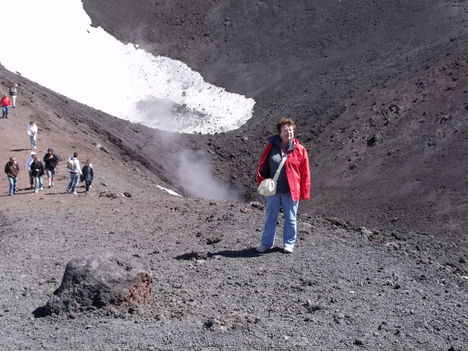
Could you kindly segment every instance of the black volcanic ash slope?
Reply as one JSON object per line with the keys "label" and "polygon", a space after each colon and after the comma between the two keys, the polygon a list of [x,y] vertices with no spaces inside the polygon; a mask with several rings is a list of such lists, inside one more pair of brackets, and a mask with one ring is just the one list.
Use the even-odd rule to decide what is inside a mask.
{"label": "black volcanic ash slope", "polygon": [[[84,5],[93,21],[122,40],[138,43],[149,51],[182,60],[201,73],[210,81],[233,91],[254,97],[257,102],[254,118],[241,130],[224,135],[193,138],[193,148],[211,149],[217,164],[218,175],[243,187],[247,198],[255,197],[252,166],[256,161],[265,138],[272,130],[272,124],[279,116],[290,115],[298,121],[300,138],[311,151],[314,180],[314,200],[301,206],[302,210],[322,214],[335,214],[348,220],[366,222],[370,225],[395,226],[437,233],[441,231],[463,232],[464,220],[462,199],[467,196],[467,185],[459,179],[468,170],[463,151],[467,149],[463,133],[466,129],[466,60],[468,3],[464,1],[332,1],[190,1],[140,1],[138,7],[125,1],[85,1]],[[367,147],[374,136],[378,139],[372,149]]]}

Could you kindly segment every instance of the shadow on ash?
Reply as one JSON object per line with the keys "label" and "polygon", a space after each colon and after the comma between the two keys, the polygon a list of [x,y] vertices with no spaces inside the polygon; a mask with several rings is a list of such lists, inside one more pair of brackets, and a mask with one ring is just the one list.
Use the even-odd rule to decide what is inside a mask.
{"label": "shadow on ash", "polygon": [[60,286],[53,294],[45,306],[37,308],[34,312],[35,317],[43,317],[51,315],[70,314],[85,312],[94,312],[112,314],[127,312],[132,314],[141,312],[152,303],[153,280],[145,264],[137,256],[117,256],[107,253],[100,255],[94,255],[73,259],[68,263]]}

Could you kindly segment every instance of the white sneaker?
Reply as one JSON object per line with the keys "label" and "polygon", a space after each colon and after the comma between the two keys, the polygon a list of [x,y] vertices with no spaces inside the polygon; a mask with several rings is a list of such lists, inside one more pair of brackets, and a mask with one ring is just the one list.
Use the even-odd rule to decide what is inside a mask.
{"label": "white sneaker", "polygon": [[39,190],[37,189],[33,191],[35,192],[33,193],[38,193]]}
{"label": "white sneaker", "polygon": [[40,187],[41,192],[43,189],[44,191],[43,187]]}
{"label": "white sneaker", "polygon": [[285,254],[286,253],[293,253],[293,246],[289,245],[285,246],[283,250]]}
{"label": "white sneaker", "polygon": [[78,193],[76,191],[72,193],[75,195]]}
{"label": "white sneaker", "polygon": [[260,244],[256,249],[257,252],[262,253],[266,252],[267,250],[272,248],[272,246],[266,246],[262,244]]}

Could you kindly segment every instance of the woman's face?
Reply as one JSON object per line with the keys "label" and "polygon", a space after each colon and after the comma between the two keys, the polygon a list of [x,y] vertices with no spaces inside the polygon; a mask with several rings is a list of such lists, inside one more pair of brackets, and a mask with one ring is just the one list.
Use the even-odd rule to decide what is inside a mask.
{"label": "woman's face", "polygon": [[284,124],[286,125],[284,125],[281,126],[281,130],[280,135],[281,141],[286,144],[287,143],[289,143],[294,137],[294,130],[293,126]]}

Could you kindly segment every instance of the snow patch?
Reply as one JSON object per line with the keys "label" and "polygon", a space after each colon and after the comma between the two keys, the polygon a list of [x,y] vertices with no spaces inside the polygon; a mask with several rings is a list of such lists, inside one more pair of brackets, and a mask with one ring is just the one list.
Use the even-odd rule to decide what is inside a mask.
{"label": "snow patch", "polygon": [[[0,52],[0,63],[10,70],[18,72],[36,82],[71,98],[120,118],[155,128],[178,132],[207,134],[238,129],[252,116],[255,101],[244,96],[228,92],[224,89],[205,82],[202,76],[182,62],[165,57],[152,55],[132,44],[125,45],[99,27],[91,27],[91,20],[84,10],[81,0],[48,0],[44,1],[30,0],[0,0],[2,11],[2,27],[9,32],[8,42]],[[18,30],[19,24],[27,23],[28,30]]]}
{"label": "snow patch", "polygon": [[160,185],[156,185],[158,188],[170,194],[171,195],[175,196],[179,196],[180,197],[181,195],[174,191],[170,189],[164,187]]}

